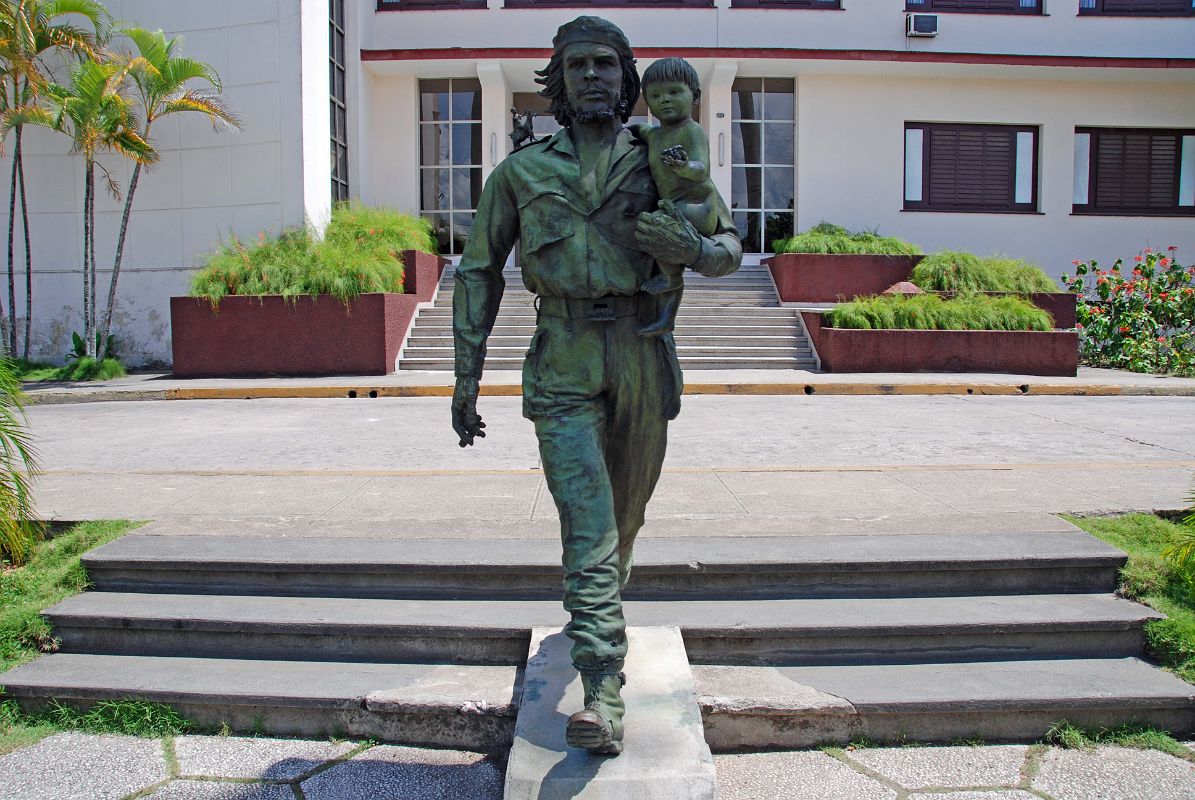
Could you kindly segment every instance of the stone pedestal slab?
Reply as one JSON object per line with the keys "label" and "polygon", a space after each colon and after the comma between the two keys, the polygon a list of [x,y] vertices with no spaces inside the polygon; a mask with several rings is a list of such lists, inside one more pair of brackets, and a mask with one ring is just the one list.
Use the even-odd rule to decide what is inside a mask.
{"label": "stone pedestal slab", "polygon": [[627,705],[624,752],[618,757],[593,756],[565,745],[565,721],[582,706],[582,685],[569,657],[571,643],[558,629],[536,628],[533,632],[514,744],[509,757],[504,795],[506,800],[707,800],[715,799],[715,774],[710,749],[706,743],[692,675],[678,627],[673,627],[628,628],[629,653],[625,669],[628,681],[622,692]]}

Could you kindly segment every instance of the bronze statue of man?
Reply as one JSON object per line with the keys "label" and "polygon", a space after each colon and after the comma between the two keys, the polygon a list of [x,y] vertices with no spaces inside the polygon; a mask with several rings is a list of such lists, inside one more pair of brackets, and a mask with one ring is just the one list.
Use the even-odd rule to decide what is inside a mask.
{"label": "bronze statue of man", "polygon": [[502,269],[516,242],[523,282],[537,296],[537,325],[523,368],[523,413],[534,423],[546,480],[559,511],[564,565],[564,605],[572,617],[564,632],[573,640],[571,656],[584,684],[584,707],[567,720],[568,744],[596,754],[618,754],[623,736],[622,669],[627,647],[620,590],[630,576],[633,543],[665,458],[667,424],[679,411],[682,382],[673,336],[639,337],[636,329],[657,316],[655,297],[639,290],[658,263],[683,264],[709,277],[732,273],[741,263],[741,246],[729,212],[719,197],[718,223],[712,236],[703,237],[673,206],[659,207],[645,146],[623,127],[640,93],[635,59],[623,31],[604,19],[583,16],[561,26],[553,41],[554,54],[538,80],[563,131],[505,157],[488,180],[479,201],[472,231],[456,273],[454,300],[455,386],[451,418],[462,447],[485,435],[475,404],[488,340],[504,288]]}

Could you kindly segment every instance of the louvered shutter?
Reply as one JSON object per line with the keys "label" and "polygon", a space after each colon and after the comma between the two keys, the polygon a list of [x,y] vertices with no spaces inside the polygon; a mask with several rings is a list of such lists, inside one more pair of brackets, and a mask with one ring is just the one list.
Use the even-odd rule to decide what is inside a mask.
{"label": "louvered shutter", "polygon": [[928,203],[930,207],[966,210],[1005,209],[1010,208],[1014,172],[1015,132],[1011,130],[968,126],[946,127],[930,127],[927,131],[926,149],[928,176]]}
{"label": "louvered shutter", "polygon": [[1147,212],[1175,209],[1177,201],[1179,135],[1172,133],[1109,131],[1095,132],[1094,165],[1094,206],[1097,211],[1138,211]]}

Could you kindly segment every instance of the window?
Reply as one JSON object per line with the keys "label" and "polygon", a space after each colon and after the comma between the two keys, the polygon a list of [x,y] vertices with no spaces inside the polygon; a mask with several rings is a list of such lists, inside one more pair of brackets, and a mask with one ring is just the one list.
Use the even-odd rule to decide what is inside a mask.
{"label": "window", "polygon": [[795,200],[795,82],[789,79],[738,78],[732,85],[731,163],[732,169],[731,208],[745,251],[753,253],[771,252],[772,241],[793,236]]}
{"label": "window", "polygon": [[420,80],[420,144],[421,214],[430,220],[442,254],[457,255],[462,252],[473,221],[473,213],[482,188],[481,87],[477,79]]}
{"label": "window", "polygon": [[330,30],[330,61],[331,169],[331,195],[333,202],[342,201],[349,199],[346,94],[345,4],[345,0],[329,0]]}
{"label": "window", "polygon": [[486,9],[488,5],[487,0],[377,0],[377,11],[384,11],[452,9]]}
{"label": "window", "polygon": [[911,211],[990,212],[1004,213],[1037,211],[1037,128],[1032,126],[971,124],[905,123],[905,187],[904,210]]}
{"label": "window", "polygon": [[1164,215],[1195,215],[1195,129],[1181,130],[1106,128],[1076,128],[1074,150],[1074,187],[1073,212],[1077,214]]}
{"label": "window", "polygon": [[1164,16],[1195,16],[1195,0],[1079,0],[1079,15]]}
{"label": "window", "polygon": [[747,7],[789,9],[815,9],[838,10],[842,8],[840,0],[731,0],[731,6],[736,8]]}
{"label": "window", "polygon": [[905,11],[929,11],[945,13],[1027,14],[1042,15],[1042,0],[906,0]]}
{"label": "window", "polygon": [[588,0],[505,0],[504,8],[573,8],[598,6],[603,7],[683,7],[714,8],[714,0],[603,0],[599,3],[595,3]]}

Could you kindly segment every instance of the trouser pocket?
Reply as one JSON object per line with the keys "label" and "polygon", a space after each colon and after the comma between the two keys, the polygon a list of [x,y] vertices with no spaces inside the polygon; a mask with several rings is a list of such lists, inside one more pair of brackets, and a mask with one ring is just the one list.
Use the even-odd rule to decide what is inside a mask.
{"label": "trouser pocket", "polygon": [[669,420],[675,419],[679,414],[683,389],[683,375],[679,364],[674,337],[671,332],[658,337],[658,353],[661,363],[661,387],[663,402],[663,410],[665,418]]}

